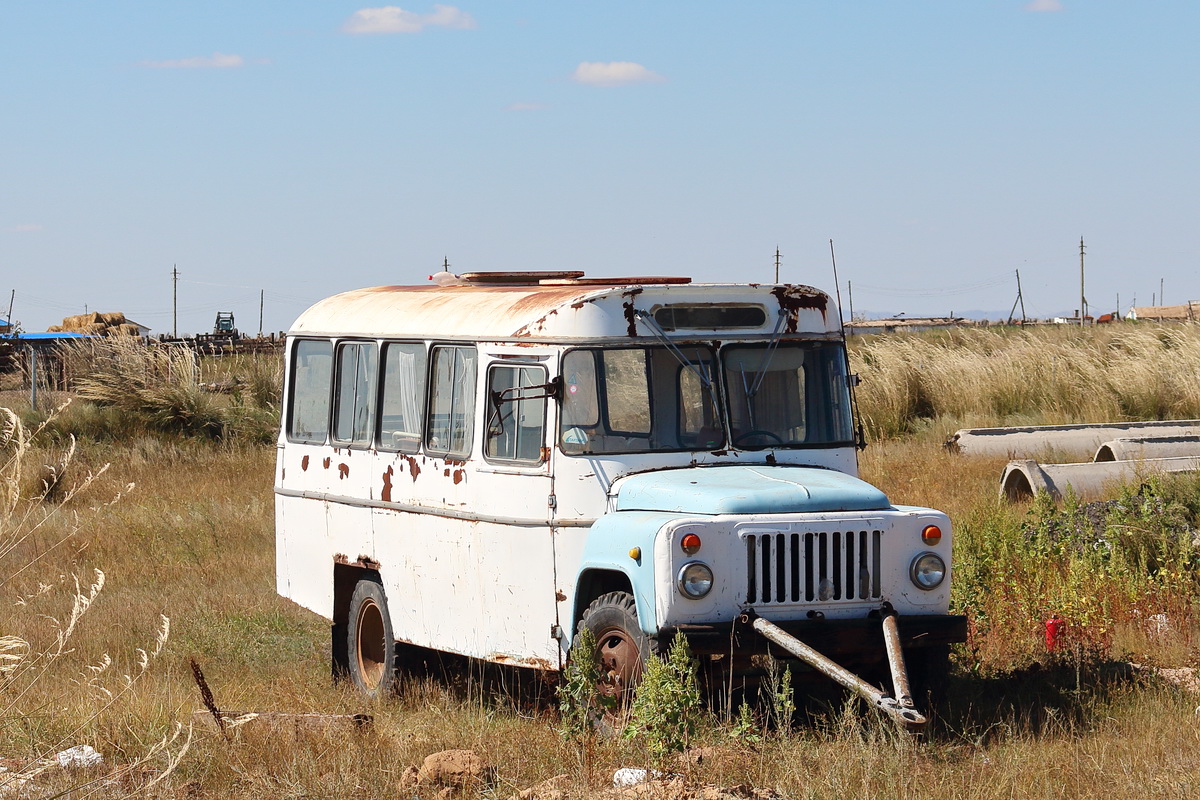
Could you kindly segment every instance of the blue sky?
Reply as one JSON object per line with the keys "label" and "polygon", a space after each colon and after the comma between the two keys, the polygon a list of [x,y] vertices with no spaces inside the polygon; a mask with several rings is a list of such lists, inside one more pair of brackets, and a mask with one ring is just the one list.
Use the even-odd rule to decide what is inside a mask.
{"label": "blue sky", "polygon": [[172,267],[178,265],[180,333],[210,329],[216,311],[235,311],[241,329],[256,332],[262,290],[265,330],[284,330],[306,305],[336,291],[370,285],[423,282],[448,257],[453,271],[581,268],[591,275],[669,274],[709,281],[772,280],[775,247],[782,252],[782,279],[833,289],[828,241],[835,243],[843,293],[850,282],[855,309],[940,314],[978,309],[1008,312],[1020,269],[1027,311],[1045,316],[1079,307],[1079,238],[1087,240],[1087,297],[1094,312],[1150,302],[1162,282],[1168,304],[1200,298],[1200,79],[1200,4],[1178,0],[853,0],[761,0],[757,2],[408,2],[392,7],[334,0],[172,2],[7,0],[0,4],[0,65],[5,83],[0,154],[0,317],[15,289],[13,317],[32,332],[86,309],[122,312],[162,333],[171,331]]}

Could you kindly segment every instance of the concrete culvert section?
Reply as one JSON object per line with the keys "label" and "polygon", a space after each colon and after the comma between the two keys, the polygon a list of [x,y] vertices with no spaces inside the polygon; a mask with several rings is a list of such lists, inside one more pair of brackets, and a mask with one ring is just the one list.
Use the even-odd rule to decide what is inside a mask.
{"label": "concrete culvert section", "polygon": [[1116,486],[1142,480],[1149,475],[1200,471],[1200,456],[1186,457],[1060,464],[1044,464],[1031,460],[1013,460],[1006,466],[1001,478],[1000,497],[1011,502],[1026,500],[1044,490],[1058,500],[1070,488],[1080,497],[1094,497],[1104,494]]}
{"label": "concrete culvert section", "polygon": [[1032,458],[1052,453],[1072,458],[1090,458],[1101,444],[1120,438],[1200,437],[1200,420],[1174,420],[1170,421],[1143,422],[961,429],[952,435],[943,446],[952,452],[975,456],[1006,456],[1010,458]]}
{"label": "concrete culvert section", "polygon": [[1096,452],[1093,461],[1098,462],[1200,456],[1200,434],[1189,436],[1150,436],[1117,438],[1102,444]]}

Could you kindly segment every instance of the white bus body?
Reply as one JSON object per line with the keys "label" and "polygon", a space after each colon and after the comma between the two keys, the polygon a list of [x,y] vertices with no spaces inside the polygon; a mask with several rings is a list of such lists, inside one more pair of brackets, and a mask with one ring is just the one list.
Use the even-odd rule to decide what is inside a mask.
{"label": "white bus body", "polygon": [[[641,661],[663,637],[683,632],[700,654],[728,653],[731,630],[757,614],[852,662],[876,661],[883,656],[876,624],[881,612],[900,614],[907,645],[961,641],[964,620],[948,615],[951,535],[947,517],[930,509],[893,506],[883,494],[859,479],[850,387],[837,309],[824,292],[797,285],[696,285],[673,279],[584,279],[571,275],[479,273],[451,286],[386,286],[347,292],[319,302],[299,317],[288,335],[284,409],[276,475],[277,591],[333,622],[333,660],[367,692],[390,686],[397,642],[505,664],[559,671],[580,622],[601,630],[602,660],[617,682],[635,680]],[[762,639],[746,635],[741,650],[763,651]]]}

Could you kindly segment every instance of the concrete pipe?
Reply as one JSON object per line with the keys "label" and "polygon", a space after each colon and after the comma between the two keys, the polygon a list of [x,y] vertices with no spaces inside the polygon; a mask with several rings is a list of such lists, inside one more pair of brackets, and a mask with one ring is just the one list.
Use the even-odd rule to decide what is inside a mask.
{"label": "concrete pipe", "polygon": [[1176,457],[1200,456],[1200,435],[1194,436],[1152,436],[1119,438],[1103,443],[1096,452],[1094,458],[1095,462],[1169,458]]}
{"label": "concrete pipe", "polygon": [[1148,422],[963,429],[956,432],[944,445],[949,451],[970,455],[993,456],[1006,456],[1010,458],[1031,458],[1050,453],[1067,458],[1090,458],[1101,444],[1117,438],[1138,437],[1169,437],[1200,436],[1200,419]]}
{"label": "concrete pipe", "polygon": [[1184,457],[1137,460],[1059,464],[1041,464],[1032,460],[1016,460],[1009,462],[1002,475],[1000,487],[1000,498],[1013,502],[1029,499],[1039,492],[1048,492],[1057,500],[1070,488],[1077,495],[1083,497],[1097,497],[1116,486],[1143,479],[1149,475],[1200,471],[1200,456]]}

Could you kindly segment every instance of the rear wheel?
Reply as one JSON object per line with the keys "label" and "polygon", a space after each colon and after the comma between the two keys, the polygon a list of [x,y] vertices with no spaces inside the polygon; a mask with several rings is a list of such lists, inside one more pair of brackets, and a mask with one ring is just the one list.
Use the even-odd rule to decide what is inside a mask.
{"label": "rear wheel", "polygon": [[373,580],[360,580],[356,586],[350,602],[347,624],[347,640],[348,672],[356,688],[367,697],[377,697],[392,691],[395,681],[396,646],[383,587]]}
{"label": "rear wheel", "polygon": [[589,605],[582,615],[580,627],[590,630],[596,640],[597,660],[601,675],[599,690],[601,694],[616,699],[621,706],[631,701],[633,691],[640,681],[645,662],[656,650],[656,641],[644,632],[639,625],[634,598],[628,592],[612,592],[600,596]]}

